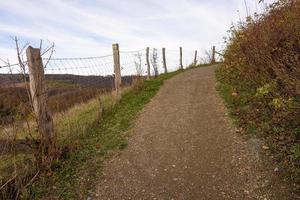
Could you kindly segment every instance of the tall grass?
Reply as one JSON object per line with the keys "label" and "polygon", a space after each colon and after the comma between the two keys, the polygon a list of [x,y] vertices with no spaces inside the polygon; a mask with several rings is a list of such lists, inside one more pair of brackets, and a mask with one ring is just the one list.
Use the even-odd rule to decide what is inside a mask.
{"label": "tall grass", "polygon": [[75,131],[63,139],[61,145],[67,147],[66,152],[62,154],[64,156],[52,166],[53,171],[49,175],[46,173],[40,176],[39,180],[34,183],[24,195],[30,199],[87,199],[91,194],[97,182],[101,175],[101,169],[103,160],[111,155],[112,150],[122,149],[127,146],[127,141],[128,135],[124,133],[129,129],[135,119],[146,103],[154,96],[166,79],[171,78],[182,71],[179,71],[161,75],[154,79],[148,80],[144,82],[137,82],[138,86],[126,89],[122,96],[121,101],[117,104],[113,104],[110,96],[103,97],[103,103],[105,107],[101,122],[98,120],[97,113],[98,105],[95,100],[83,106],[75,108],[76,112],[70,111],[70,117],[64,120],[71,120],[75,127],[79,127],[84,126],[84,131],[80,131],[76,133],[76,129],[70,129]]}
{"label": "tall grass", "polygon": [[248,17],[247,21],[231,28],[224,55],[224,63],[217,71],[217,77],[220,83],[219,88],[229,107],[233,116],[237,119],[239,125],[244,128],[246,132],[260,135],[265,137],[275,158],[274,159],[280,167],[280,171],[284,173],[294,182],[300,183],[300,90],[300,0],[280,0],[269,7],[265,13],[256,16],[252,18]]}
{"label": "tall grass", "polygon": [[[163,83],[164,80],[180,72],[175,72],[162,75],[155,79],[145,82],[143,77],[136,78],[132,85],[122,88],[122,98],[121,102],[117,103],[113,92],[99,92],[91,95],[79,104],[66,97],[64,101],[69,104],[68,109],[59,109],[60,112],[53,113],[54,131],[57,136],[57,144],[59,148],[58,156],[47,169],[40,169],[35,163],[36,157],[35,147],[23,147],[15,141],[24,141],[28,144],[33,144],[37,141],[38,135],[35,130],[37,126],[34,120],[21,121],[16,128],[16,123],[5,125],[6,131],[0,129],[0,141],[12,141],[12,146],[11,150],[3,153],[0,160],[0,199],[38,199],[49,196],[49,199],[67,199],[71,198],[76,199],[81,199],[91,187],[90,181],[96,177],[96,172],[100,172],[99,168],[102,161],[109,151],[118,148],[120,149],[126,146],[126,137],[122,133],[129,128],[131,122],[138,112],[150,99],[156,92]],[[29,124],[31,132],[25,128]],[[27,141],[30,134],[32,142]],[[58,99],[63,100],[61,94]],[[3,134],[7,132],[7,139]],[[8,134],[11,133],[17,133],[16,135]],[[58,87],[62,87],[61,82]],[[88,180],[84,179],[88,176]]]}
{"label": "tall grass", "polygon": [[[0,199],[12,199],[26,197],[26,188],[32,184],[39,175],[44,172],[36,165],[36,150],[34,145],[39,136],[34,130],[37,128],[35,123],[33,121],[29,121],[31,128],[33,132],[29,132],[26,127],[26,123],[21,123],[17,128],[15,124],[9,126],[6,138],[3,130],[0,130],[0,141],[6,141],[11,143],[11,148],[6,148],[8,152],[2,152],[0,163]],[[55,131],[62,156],[63,156],[68,152],[73,150],[70,145],[74,141],[73,138],[77,138],[79,135],[83,135],[94,123],[100,120],[99,113],[100,109],[110,110],[114,101],[113,96],[108,93],[107,94],[103,94],[98,98],[92,99],[84,103],[78,104],[64,112],[56,113],[53,117]],[[103,103],[100,108],[99,98],[101,98]],[[27,146],[30,144],[34,146]]]}

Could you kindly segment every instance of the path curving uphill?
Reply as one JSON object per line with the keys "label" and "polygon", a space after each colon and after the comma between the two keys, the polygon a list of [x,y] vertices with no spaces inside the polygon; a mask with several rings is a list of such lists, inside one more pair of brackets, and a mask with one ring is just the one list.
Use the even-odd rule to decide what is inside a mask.
{"label": "path curving uphill", "polygon": [[260,157],[262,142],[258,139],[245,140],[232,124],[230,120],[226,115],[226,110],[221,99],[215,89],[215,80],[214,71],[216,66],[191,69],[167,81],[157,94],[145,108],[136,121],[134,126],[129,132],[130,137],[128,147],[103,165],[103,175],[94,195],[95,199],[107,199],[116,200],[127,199],[188,200],[251,199],[276,200],[293,199],[285,186],[279,179],[274,171],[274,166],[266,165]]}

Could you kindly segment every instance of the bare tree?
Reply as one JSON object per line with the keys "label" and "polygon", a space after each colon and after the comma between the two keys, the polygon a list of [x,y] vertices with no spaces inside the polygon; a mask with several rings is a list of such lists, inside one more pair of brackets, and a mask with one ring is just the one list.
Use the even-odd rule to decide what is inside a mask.
{"label": "bare tree", "polygon": [[[213,48],[209,50],[205,50],[204,52],[204,56],[200,58],[200,63],[203,64],[209,64],[213,63],[212,64],[221,60],[222,60],[223,56],[223,54],[222,53],[217,51],[216,49],[214,52]],[[214,54],[216,55],[213,55]]]}
{"label": "bare tree", "polygon": [[207,64],[211,63],[212,59],[212,49],[208,50],[205,50],[204,52],[204,56],[200,58],[200,63],[203,64]]}
{"label": "bare tree", "polygon": [[153,48],[153,50],[151,58],[150,58],[152,66],[154,70],[154,74],[156,78],[158,75],[158,56],[157,49],[155,48]]}
{"label": "bare tree", "polygon": [[[11,164],[14,169],[14,173],[8,175],[4,183],[1,181],[0,190],[0,195],[4,195],[6,191],[15,190],[14,198],[17,198],[22,190],[31,184],[39,175],[41,165],[45,165],[47,163],[39,163],[39,157],[41,157],[41,143],[36,137],[32,135],[37,126],[32,119],[27,117],[29,113],[33,113],[32,99],[29,87],[28,76],[28,63],[26,59],[26,50],[29,46],[28,42],[22,45],[17,37],[12,37],[16,48],[16,52],[17,64],[11,64],[9,60],[0,59],[0,61],[6,66],[1,66],[0,68],[4,68],[6,74],[10,74],[11,80],[9,87],[14,89],[14,98],[23,99],[19,105],[11,105],[16,113],[12,118],[12,120],[9,125],[0,123],[0,133],[7,135],[5,145],[2,149],[1,147],[0,158],[4,155],[10,153],[12,155],[9,157]],[[19,148],[20,142],[17,135],[21,133],[27,133],[26,138],[26,144],[35,151],[33,162],[24,162],[21,167],[19,162],[16,158],[18,154],[15,148]],[[39,46],[42,56],[48,56],[45,60],[46,62],[45,67],[46,67],[54,52],[54,43],[49,43],[50,45],[45,48],[42,47],[42,39]],[[17,87],[20,87],[16,84],[21,82],[20,81],[24,83],[24,87],[27,93],[28,101],[24,100],[24,96]],[[34,174],[30,171],[23,170],[18,172],[19,168],[30,169],[35,169]],[[35,162],[37,168],[33,167],[31,163]],[[20,76],[21,80],[17,80]],[[48,161],[52,161],[51,157]],[[46,166],[50,168],[50,165]]]}
{"label": "bare tree", "polygon": [[[37,97],[35,91],[31,88],[37,88],[37,86],[31,86],[37,83],[30,82],[31,89],[29,89],[29,85],[26,79],[27,73],[27,69],[26,69],[32,60],[24,61],[25,50],[26,48],[27,57],[28,59],[28,50],[33,49],[30,47],[28,42],[21,48],[20,48],[17,36],[14,39],[16,47],[17,52],[17,56],[19,64],[25,85],[31,109],[35,114],[35,118],[38,128],[40,136],[39,147],[38,146],[39,151],[37,155],[37,159],[36,159],[39,163],[36,164],[41,165],[48,166],[55,155],[52,154],[56,152],[55,141],[56,139],[53,137],[46,139],[44,132],[40,129],[45,125],[40,121],[41,117],[38,117],[39,109],[41,109],[40,104],[37,104],[36,99],[42,97],[42,96]],[[45,60],[45,64],[42,64],[43,67],[46,68],[54,52],[54,43],[50,43],[44,50],[43,47],[43,40],[40,41],[39,49],[38,53],[40,53],[39,58],[43,59],[42,56],[49,55]],[[47,95],[43,92],[47,92],[47,87],[40,86],[40,90],[42,88],[45,102],[47,105]],[[43,76],[38,79],[42,81],[38,83],[40,84],[44,83]],[[30,78],[32,78],[32,74],[29,74]],[[41,74],[44,74],[43,69]],[[43,62],[42,60],[37,62]],[[43,117],[46,118],[51,118],[49,117]],[[29,80],[32,81],[34,80]],[[51,123],[52,125],[52,120]]]}
{"label": "bare tree", "polygon": [[136,71],[138,76],[142,76],[143,72],[142,65],[142,57],[141,53],[137,53],[136,55],[135,53],[135,58],[136,58],[134,62],[135,63]]}

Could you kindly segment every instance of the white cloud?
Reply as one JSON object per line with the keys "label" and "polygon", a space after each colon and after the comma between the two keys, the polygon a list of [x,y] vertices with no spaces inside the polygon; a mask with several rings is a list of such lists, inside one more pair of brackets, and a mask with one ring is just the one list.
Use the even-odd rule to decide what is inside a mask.
{"label": "white cloud", "polygon": [[[8,35],[15,35],[21,38],[24,37],[30,41],[35,41],[38,39],[48,39],[56,43],[56,57],[62,57],[93,56],[107,54],[111,53],[111,43],[116,42],[120,43],[120,48],[126,50],[139,49],[149,46],[161,47],[164,46],[170,49],[177,49],[180,45],[184,47],[184,50],[191,52],[197,49],[201,51],[209,48],[213,45],[220,46],[222,42],[222,37],[226,35],[226,31],[230,26],[231,23],[238,20],[238,15],[235,10],[240,10],[241,15],[245,17],[244,0],[214,1],[205,0],[201,1],[191,0],[167,0],[163,1],[137,0],[125,1],[113,0],[109,1],[105,0],[86,1],[72,0],[65,1],[59,0],[45,1],[35,0],[15,0],[13,1],[0,1],[0,7],[6,14],[1,15],[0,36],[5,37],[9,40]],[[0,52],[1,57],[15,58],[10,48],[2,48]],[[252,12],[255,10],[255,1],[250,1],[249,8]]]}

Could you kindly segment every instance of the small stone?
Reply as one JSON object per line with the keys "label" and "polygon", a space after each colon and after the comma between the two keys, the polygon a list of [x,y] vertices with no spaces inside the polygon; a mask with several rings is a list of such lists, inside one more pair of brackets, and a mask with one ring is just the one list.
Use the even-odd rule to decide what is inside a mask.
{"label": "small stone", "polygon": [[173,168],[177,167],[175,166],[177,165],[172,165]]}
{"label": "small stone", "polygon": [[274,170],[274,172],[278,172],[279,170],[279,168],[277,166]]}
{"label": "small stone", "polygon": [[269,148],[269,147],[264,145],[261,147],[265,150],[268,150]]}

